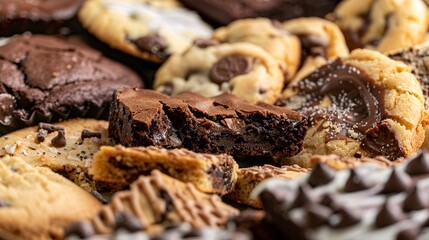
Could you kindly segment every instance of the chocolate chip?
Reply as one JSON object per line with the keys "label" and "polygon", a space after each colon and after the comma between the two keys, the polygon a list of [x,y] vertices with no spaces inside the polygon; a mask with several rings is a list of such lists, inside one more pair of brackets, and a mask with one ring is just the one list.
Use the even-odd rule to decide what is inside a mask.
{"label": "chocolate chip", "polygon": [[65,133],[64,130],[59,130],[57,136],[56,136],[53,138],[52,138],[51,142],[53,146],[57,148],[63,147],[67,146],[66,145]]}
{"label": "chocolate chip", "polygon": [[429,172],[429,156],[427,152],[423,150],[417,154],[410,159],[406,167],[406,172],[411,175],[415,175],[428,174]]}
{"label": "chocolate chip", "polygon": [[79,222],[78,222],[71,225],[65,229],[65,233],[64,234],[66,237],[69,236],[77,235],[80,238],[85,239],[83,238],[88,238],[96,234],[93,226],[90,221],[86,220],[84,220]]}
{"label": "chocolate chip", "polygon": [[382,228],[396,223],[404,219],[405,219],[404,213],[402,211],[398,204],[393,203],[388,199],[379,212],[376,217],[375,222],[375,226],[378,228]]}
{"label": "chocolate chip", "polygon": [[217,84],[221,85],[222,83],[230,81],[233,78],[240,75],[248,73],[252,67],[252,63],[250,59],[246,57],[239,55],[228,55],[220,59],[214,64],[210,70],[209,75],[211,81]]}
{"label": "chocolate chip", "polygon": [[44,142],[48,133],[48,131],[44,129],[39,129],[38,136],[37,134],[37,139],[38,143],[40,143]]}
{"label": "chocolate chip", "polygon": [[408,195],[405,199],[403,203],[403,208],[406,212],[424,209],[428,207],[428,198],[426,193],[422,191],[419,187],[419,185],[416,185],[413,189]]}
{"label": "chocolate chip", "polygon": [[51,125],[53,124],[43,123],[39,123],[39,129],[41,129],[45,130],[49,133],[51,133],[55,131],[59,131],[64,130],[64,128],[59,126]]}
{"label": "chocolate chip", "polygon": [[340,217],[338,222],[333,224],[333,227],[338,228],[346,228],[354,225],[360,222],[361,220],[362,219],[355,214],[355,213],[350,210],[346,208],[342,208],[339,212],[339,217]]}
{"label": "chocolate chip", "polygon": [[416,239],[420,232],[420,228],[418,226],[414,226],[400,231],[399,232],[396,237],[396,240],[412,240]]}
{"label": "chocolate chip", "polygon": [[218,40],[214,39],[195,39],[193,43],[194,45],[200,48],[205,48],[213,46],[216,46],[220,44],[220,42]]}
{"label": "chocolate chip", "polygon": [[307,206],[306,211],[307,209],[307,226],[311,228],[316,228],[325,225],[329,223],[329,217],[331,216],[332,212],[330,209],[321,205],[316,204],[312,204]]}
{"label": "chocolate chip", "polygon": [[93,138],[93,137],[101,139],[102,134],[100,133],[102,132],[92,132],[88,130],[84,129],[81,134],[81,137],[82,141],[87,138]]}
{"label": "chocolate chip", "polygon": [[324,185],[332,181],[335,177],[335,170],[334,170],[326,165],[318,162],[313,171],[310,175],[308,179],[309,186],[316,187],[323,185]]}
{"label": "chocolate chip", "polygon": [[125,212],[118,212],[115,217],[116,222],[115,227],[117,229],[123,228],[124,229],[130,232],[134,232],[141,231],[145,229],[144,225],[142,224],[140,220],[133,216]]}
{"label": "chocolate chip", "polygon": [[146,52],[154,54],[158,56],[158,57],[165,58],[169,55],[166,51],[168,44],[166,40],[161,36],[158,34],[151,34],[138,38],[135,42],[136,46],[143,52]]}
{"label": "chocolate chip", "polygon": [[387,194],[394,193],[398,193],[407,191],[411,186],[412,182],[411,178],[404,172],[397,169],[398,168],[393,168],[393,169],[389,178],[385,184],[384,189],[383,187],[382,193]]}
{"label": "chocolate chip", "polygon": [[307,186],[305,185],[299,186],[298,193],[295,199],[289,208],[289,209],[298,208],[304,206],[305,204],[309,204],[314,202],[314,198],[311,193],[311,189]]}
{"label": "chocolate chip", "polygon": [[355,169],[351,169],[353,170],[350,170],[350,175],[345,185],[344,190],[346,192],[354,192],[369,189],[371,186],[367,183],[365,178],[358,173]]}

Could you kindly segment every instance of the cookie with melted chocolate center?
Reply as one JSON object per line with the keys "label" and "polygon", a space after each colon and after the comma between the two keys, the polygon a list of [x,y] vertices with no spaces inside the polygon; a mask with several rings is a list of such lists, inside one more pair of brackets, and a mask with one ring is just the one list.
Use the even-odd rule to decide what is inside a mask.
{"label": "cookie with melted chocolate center", "polygon": [[262,102],[273,103],[279,95],[283,87],[284,81],[284,77],[278,62],[268,53],[262,48],[256,45],[246,42],[228,43],[221,43],[211,40],[198,40],[182,54],[175,54],[157,71],[154,83],[154,89],[173,96],[183,93],[190,92],[197,93],[206,97],[213,97],[227,92],[232,93],[252,103]]}
{"label": "cookie with melted chocolate center", "polygon": [[336,8],[333,13],[328,16],[329,19],[334,21],[343,31],[348,45],[351,50],[359,48],[364,48],[375,49],[382,52],[410,47],[423,41],[429,22],[429,14],[428,9],[423,0],[347,0],[341,2]]}
{"label": "cookie with melted chocolate center", "polygon": [[422,144],[424,139],[424,133],[423,122],[425,118],[424,97],[419,83],[411,72],[410,68],[401,62],[395,61],[377,52],[369,50],[354,50],[349,57],[331,62],[316,70],[286,91],[296,92],[296,94],[279,101],[278,105],[283,105],[301,112],[309,117],[311,124],[304,141],[304,150],[294,157],[284,159],[283,163],[297,163],[310,168],[309,157],[314,154],[329,154],[334,153],[340,156],[352,156],[357,155],[373,157],[381,155],[391,160],[409,156],[415,153]]}

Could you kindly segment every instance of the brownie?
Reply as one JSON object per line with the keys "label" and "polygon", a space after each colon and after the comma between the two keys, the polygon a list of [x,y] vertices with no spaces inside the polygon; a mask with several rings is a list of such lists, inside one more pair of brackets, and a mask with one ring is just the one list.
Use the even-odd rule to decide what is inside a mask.
{"label": "brownie", "polygon": [[225,94],[211,98],[206,98],[190,92],[173,98],[152,90],[134,89],[124,89],[115,93],[109,116],[109,134],[119,143],[126,146],[146,146],[153,145],[168,148],[186,148],[195,152],[210,153],[224,153],[240,157],[259,156],[291,156],[297,154],[302,148],[304,136],[307,130],[307,120],[305,116],[297,112],[284,108],[262,103],[255,105],[249,103],[231,94]]}
{"label": "brownie", "polygon": [[9,39],[6,44],[0,47],[0,101],[9,106],[0,108],[0,135],[25,126],[34,124],[41,121],[50,122],[73,117],[91,117],[104,118],[99,113],[105,109],[105,118],[107,118],[108,108],[114,90],[125,87],[143,87],[143,82],[133,71],[122,65],[106,58],[99,52],[76,43],[76,41],[69,42],[55,37],[33,35],[35,36],[19,36]]}
{"label": "brownie", "polygon": [[27,31],[35,33],[55,33],[64,32],[66,28],[70,28],[66,31],[70,31],[70,29],[77,28],[77,22],[76,15],[80,7],[84,0],[4,0],[0,0],[0,36],[9,36]]}
{"label": "brownie", "polygon": [[304,0],[266,0],[262,1],[248,0],[237,0],[233,1],[227,0],[179,0],[187,7],[195,10],[203,16],[216,24],[225,25],[235,20],[245,18],[265,17],[281,21],[295,18],[312,16],[323,17],[334,9],[341,0]]}

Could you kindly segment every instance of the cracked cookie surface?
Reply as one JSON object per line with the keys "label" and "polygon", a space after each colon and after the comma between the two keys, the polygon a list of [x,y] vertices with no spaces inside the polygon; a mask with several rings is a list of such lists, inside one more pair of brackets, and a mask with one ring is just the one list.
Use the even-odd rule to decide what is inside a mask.
{"label": "cracked cookie surface", "polygon": [[282,72],[277,62],[262,48],[250,43],[219,43],[215,41],[195,41],[193,45],[182,54],[176,54],[170,57],[167,61],[157,72],[155,77],[154,88],[157,90],[172,96],[188,92],[197,93],[206,97],[212,97],[227,92],[234,94],[252,103],[262,102],[273,103],[280,93],[283,87],[284,79]]}
{"label": "cracked cookie surface", "polygon": [[309,117],[311,124],[304,141],[304,149],[297,155],[290,158],[284,159],[284,163],[296,163],[310,168],[309,157],[314,154],[324,155],[333,153],[342,156],[352,156],[357,155],[370,157],[383,156],[391,160],[409,156],[415,153],[422,144],[424,139],[424,122],[426,118],[424,103],[424,97],[419,83],[411,72],[410,68],[403,63],[391,59],[380,53],[370,50],[355,50],[346,58],[337,60],[319,68],[298,83],[294,90],[296,94],[279,103],[301,112]]}
{"label": "cracked cookie surface", "polygon": [[6,44],[0,47],[0,71],[2,75],[0,79],[0,100],[5,107],[0,108],[0,135],[41,121],[47,122],[73,117],[95,117],[106,109],[114,90],[124,87],[140,87],[143,83],[137,75],[126,67],[120,64],[103,57],[101,53],[91,49],[76,46],[54,37],[34,35],[36,36],[19,36],[9,39]]}
{"label": "cracked cookie surface", "polygon": [[92,34],[102,41],[106,43],[111,47],[140,58],[155,62],[164,62],[171,54],[183,52],[192,42],[196,38],[205,38],[211,36],[212,28],[202,21],[196,13],[181,7],[176,0],[88,0],[84,4],[79,13],[79,18],[85,28]]}
{"label": "cracked cookie surface", "polygon": [[428,9],[423,0],[347,0],[341,2],[334,11],[328,18],[338,24],[344,33],[348,45],[351,50],[359,48],[368,48],[383,52],[410,47],[423,41],[428,26],[429,20]]}

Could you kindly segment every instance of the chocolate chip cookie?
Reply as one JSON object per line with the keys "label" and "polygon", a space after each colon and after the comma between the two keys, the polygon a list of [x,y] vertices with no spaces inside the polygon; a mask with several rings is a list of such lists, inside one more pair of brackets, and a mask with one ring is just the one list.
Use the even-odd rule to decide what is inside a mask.
{"label": "chocolate chip cookie", "polygon": [[192,42],[196,38],[205,38],[211,36],[212,28],[202,21],[197,14],[179,6],[176,0],[139,0],[135,1],[131,0],[87,0],[83,6],[79,13],[79,18],[85,28],[93,35],[113,48],[143,59],[155,62],[164,62],[171,54],[183,52]]}
{"label": "chocolate chip cookie", "polygon": [[351,50],[358,48],[368,48],[383,52],[410,47],[423,41],[428,26],[429,20],[428,9],[423,0],[345,0],[338,5],[333,13],[328,18],[337,23],[344,33],[348,45]]}
{"label": "chocolate chip cookie", "polygon": [[133,71],[118,63],[104,57],[100,52],[72,44],[55,37],[34,35],[32,36],[18,36],[8,39],[5,45],[0,46],[0,72],[3,77],[0,80],[0,101],[4,104],[0,109],[0,135],[28,126],[37,124],[39,122],[54,122],[65,119],[78,117],[99,118],[107,118],[108,107],[113,93],[116,89],[127,87],[143,87],[143,82]]}
{"label": "chocolate chip cookie", "polygon": [[316,154],[324,155],[333,153],[342,156],[365,156],[369,157],[384,156],[390,160],[411,156],[422,145],[424,138],[424,122],[426,118],[423,93],[419,83],[408,66],[401,62],[395,61],[376,51],[359,49],[352,52],[349,57],[337,60],[320,67],[298,83],[291,91],[296,93],[278,103],[301,112],[309,117],[311,124],[304,141],[304,149],[296,156],[286,159],[284,163],[297,163],[306,167],[311,167],[308,160],[311,155]]}
{"label": "chocolate chip cookie", "polygon": [[75,221],[89,218],[98,212],[101,208],[101,203],[92,196],[71,182],[47,168],[30,166],[22,158],[6,156],[0,159],[0,239],[62,239],[63,233],[63,228]]}
{"label": "chocolate chip cookie", "polygon": [[233,22],[227,26],[216,29],[213,34],[213,38],[222,42],[234,43],[239,42],[248,42],[259,46],[266,50],[281,66],[285,79],[285,83],[292,79],[296,72],[300,64],[301,48],[299,40],[296,36],[292,35],[284,30],[279,22],[275,22],[266,18],[258,18],[254,19],[250,19],[238,20]]}
{"label": "chocolate chip cookie", "polygon": [[203,192],[210,193],[215,193],[223,195],[231,192],[234,187],[237,177],[236,173],[238,166],[232,157],[224,154],[219,155],[203,154],[195,153],[185,149],[173,149],[169,150],[157,147],[148,147],[126,148],[119,146],[114,147],[104,146],[94,156],[93,163],[89,170],[89,172],[95,181],[127,185],[131,183],[141,175],[148,175],[152,170],[156,169],[171,177],[194,184],[196,188]]}
{"label": "chocolate chip cookie", "polygon": [[302,50],[301,49],[301,54],[298,73],[293,78],[288,85],[294,85],[300,80],[305,77],[317,68],[338,57],[346,57],[349,53],[349,51],[343,35],[341,31],[337,25],[329,21],[320,18],[311,17],[307,18],[301,18],[285,21],[282,25],[283,29],[298,37],[300,41]]}
{"label": "chocolate chip cookie", "polygon": [[154,88],[157,90],[172,96],[187,92],[197,93],[206,97],[212,97],[227,92],[234,94],[252,103],[262,102],[273,103],[280,94],[283,87],[284,79],[283,74],[277,62],[262,48],[253,44],[247,43],[225,43],[219,44],[215,42],[208,44],[204,40],[204,44],[200,41],[195,41],[193,45],[182,54],[173,55],[157,72],[155,77]]}

